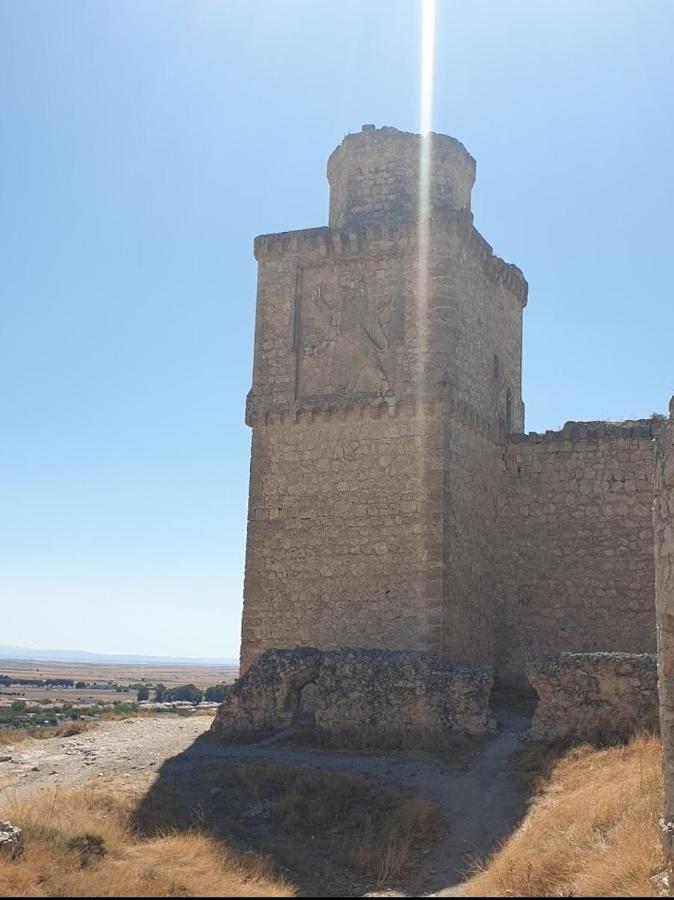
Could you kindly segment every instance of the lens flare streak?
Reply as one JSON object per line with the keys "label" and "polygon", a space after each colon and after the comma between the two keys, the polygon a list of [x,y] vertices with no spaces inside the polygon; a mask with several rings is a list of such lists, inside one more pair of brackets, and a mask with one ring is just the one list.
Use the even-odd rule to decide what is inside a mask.
{"label": "lens flare streak", "polygon": [[[417,324],[420,358],[425,359],[428,340],[428,323],[427,318],[428,294],[430,234],[430,199],[431,159],[432,145],[430,133],[432,122],[436,5],[435,0],[421,0],[421,61],[420,84],[420,134],[419,185],[418,208],[418,262],[417,307]],[[420,371],[418,388],[422,396],[426,394],[424,373]]]}

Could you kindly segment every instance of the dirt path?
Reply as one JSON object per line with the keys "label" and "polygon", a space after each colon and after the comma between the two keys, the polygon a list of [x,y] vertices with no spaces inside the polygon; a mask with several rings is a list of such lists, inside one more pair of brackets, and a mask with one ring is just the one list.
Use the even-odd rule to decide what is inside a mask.
{"label": "dirt path", "polygon": [[11,756],[11,761],[0,762],[0,819],[3,797],[81,783],[92,777],[107,775],[134,777],[146,776],[150,782],[156,774],[170,783],[189,781],[191,771],[216,763],[258,762],[307,767],[361,776],[401,787],[435,804],[447,821],[447,828],[437,845],[429,852],[411,878],[387,896],[451,896],[474,859],[484,858],[521,818],[527,799],[510,776],[509,759],[519,742],[522,723],[516,721],[485,742],[476,746],[469,758],[462,758],[457,766],[428,758],[420,759],[394,753],[379,756],[306,750],[273,745],[224,745],[206,735],[211,719],[202,717],[189,719],[149,718],[102,724],[98,728],[74,737],[29,742],[1,750],[0,757]]}

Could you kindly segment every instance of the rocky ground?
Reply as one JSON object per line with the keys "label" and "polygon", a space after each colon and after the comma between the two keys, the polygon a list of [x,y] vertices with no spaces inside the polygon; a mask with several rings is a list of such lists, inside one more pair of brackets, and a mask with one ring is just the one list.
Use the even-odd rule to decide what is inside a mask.
{"label": "rocky ground", "polygon": [[527,802],[526,792],[512,776],[511,760],[526,723],[516,719],[504,722],[497,736],[475,744],[455,760],[394,753],[378,755],[300,749],[279,744],[225,745],[206,734],[212,720],[207,717],[182,718],[164,717],[101,723],[97,728],[72,737],[25,742],[0,749],[0,811],[3,797],[70,786],[98,778],[151,784],[159,778],[172,785],[198,784],[198,773],[214,766],[236,765],[243,761],[307,767],[357,775],[399,787],[435,804],[443,814],[447,827],[436,846],[424,853],[410,879],[381,893],[385,896],[451,895],[473,861],[484,857],[521,818]]}
{"label": "rocky ground", "polygon": [[30,740],[0,748],[0,799],[16,794],[76,785],[91,778],[114,775],[131,777],[156,773],[165,760],[183,752],[211,726],[211,718],[201,716],[190,718],[164,716],[104,722],[92,729],[71,737]]}

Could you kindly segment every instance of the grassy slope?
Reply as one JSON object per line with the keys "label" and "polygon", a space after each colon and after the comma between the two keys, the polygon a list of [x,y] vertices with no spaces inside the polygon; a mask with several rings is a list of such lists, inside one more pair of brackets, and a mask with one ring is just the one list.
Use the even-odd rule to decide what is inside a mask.
{"label": "grassy slope", "polygon": [[133,800],[116,792],[87,787],[36,796],[3,807],[3,815],[24,828],[26,847],[23,857],[13,862],[0,859],[0,896],[194,896],[277,897],[292,896],[292,889],[274,876],[262,858],[233,852],[200,833],[159,835],[149,840],[141,840],[132,830]]}
{"label": "grassy slope", "polygon": [[660,750],[658,738],[638,737],[625,746],[599,750],[586,746],[570,751],[554,767],[548,780],[535,797],[521,826],[463,888],[462,896],[654,896],[650,877],[664,868],[660,851],[657,821],[661,806]]}
{"label": "grassy slope", "polygon": [[259,839],[246,852],[209,825],[200,804],[185,813],[173,791],[152,790],[152,800],[143,804],[142,822],[138,815],[139,789],[129,784],[98,785],[94,780],[85,786],[34,795],[2,804],[1,816],[24,829],[25,853],[15,862],[0,857],[0,896],[176,896],[283,897],[294,895],[296,887],[278,875],[281,859],[302,856],[291,869],[293,877],[306,867],[325,870],[322,877],[332,882],[339,868],[364,874],[373,883],[399,875],[409,867],[419,847],[430,842],[440,826],[438,814],[427,804],[385,787],[371,785],[362,779],[282,767],[249,765],[214,772],[214,784],[221,793],[216,802],[224,818],[255,821],[244,811],[261,801],[269,807],[269,826],[276,839],[271,843]]}

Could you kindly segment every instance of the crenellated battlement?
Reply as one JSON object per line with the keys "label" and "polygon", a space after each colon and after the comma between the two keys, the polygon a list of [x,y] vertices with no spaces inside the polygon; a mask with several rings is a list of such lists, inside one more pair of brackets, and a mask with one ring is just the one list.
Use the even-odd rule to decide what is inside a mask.
{"label": "crenellated battlement", "polygon": [[475,180],[476,162],[459,141],[449,136],[433,133],[423,136],[388,127],[379,128],[366,124],[361,132],[347,135],[328,160],[327,173],[330,189],[330,226],[334,228],[367,227],[385,222],[408,220],[453,211],[469,211],[472,187]]}
{"label": "crenellated battlement", "polygon": [[263,408],[256,408],[254,400],[249,397],[246,409],[246,424],[253,428],[280,425],[309,425],[328,422],[356,422],[360,420],[399,419],[423,419],[442,417],[460,422],[466,428],[493,441],[504,439],[503,424],[483,416],[467,402],[451,396],[437,396],[426,400],[410,400],[396,401],[394,397],[322,402],[298,402],[292,405]]}
{"label": "crenellated battlement", "polygon": [[[418,227],[413,221],[384,224],[353,230],[341,230],[324,226],[302,230],[261,235],[254,239],[254,253],[256,261],[289,255],[295,255],[319,260],[329,258],[348,256],[359,256],[382,249],[390,250],[392,246],[416,245],[418,241]],[[468,252],[478,260],[487,279],[494,285],[502,285],[514,295],[524,307],[527,303],[529,285],[520,269],[495,255],[491,246],[472,225],[472,214],[455,211],[448,215],[432,220],[430,224],[430,238],[459,231],[462,236]]]}

